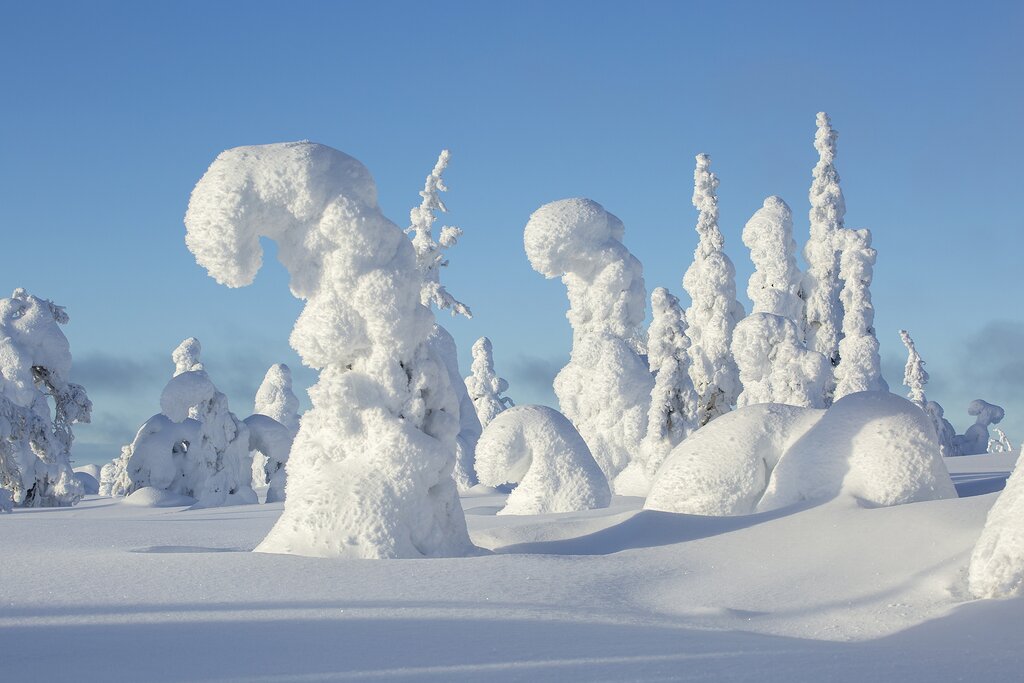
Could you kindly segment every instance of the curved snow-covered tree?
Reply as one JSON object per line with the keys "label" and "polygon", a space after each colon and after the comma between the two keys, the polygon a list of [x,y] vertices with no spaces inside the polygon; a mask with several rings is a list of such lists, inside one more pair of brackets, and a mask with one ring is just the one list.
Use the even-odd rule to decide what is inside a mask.
{"label": "curved snow-covered tree", "polygon": [[100,492],[105,495],[126,496],[142,488],[150,487],[193,499],[201,507],[254,503],[258,500],[250,485],[251,477],[249,454],[250,435],[247,426],[230,411],[227,398],[211,381],[200,360],[201,345],[194,337],[183,341],[172,354],[175,365],[175,374],[164,388],[160,399],[161,412],[143,423],[132,443],[124,447],[120,457],[102,468]]}
{"label": "curved snow-covered tree", "polygon": [[473,344],[472,355],[471,375],[465,379],[465,385],[481,425],[484,429],[500,412],[514,405],[512,398],[500,395],[509,388],[506,380],[497,376],[494,365],[491,341],[486,337],[482,337]]}
{"label": "curved snow-covered tree", "polygon": [[849,394],[865,391],[888,391],[888,386],[882,376],[878,342],[874,326],[874,310],[869,289],[872,281],[876,252],[871,246],[871,232],[866,229],[856,230],[844,229],[837,233],[837,241],[841,245],[840,274],[843,284],[840,297],[843,307],[843,337],[839,344],[839,362],[834,371],[836,383],[834,398],[838,399]]}
{"label": "curved snow-covered tree", "polygon": [[[647,430],[636,459],[631,462],[628,471],[639,480],[634,487],[648,491],[657,471],[670,452],[696,429],[698,398],[689,375],[689,340],[686,330],[686,320],[677,298],[663,287],[653,289],[651,298],[652,321],[648,331],[648,359],[650,367],[656,374],[648,415]],[[624,472],[620,477],[625,478],[631,476]]]}
{"label": "curved snow-covered tree", "polygon": [[555,376],[554,389],[563,413],[576,426],[616,493],[627,493],[614,481],[637,451],[644,434],[653,378],[638,350],[642,345],[639,328],[644,318],[646,299],[641,264],[621,242],[625,229],[621,221],[593,200],[579,198],[554,201],[534,211],[524,231],[524,245],[532,267],[547,278],[561,277],[566,286],[570,306],[567,316],[573,330],[573,344],[569,363]]}
{"label": "curved snow-covered tree", "polygon": [[69,381],[72,361],[68,340],[59,327],[70,320],[62,307],[17,288],[9,298],[0,299],[0,506],[45,507],[75,505],[83,495],[82,486],[74,476],[70,461],[70,452],[74,437],[71,425],[90,422],[92,405],[83,387]]}
{"label": "curved snow-covered tree", "polygon": [[433,329],[433,315],[420,301],[422,278],[416,267],[416,253],[401,229],[384,217],[377,205],[376,187],[368,170],[358,160],[321,144],[301,142],[234,148],[220,154],[194,189],[185,219],[188,247],[215,280],[234,288],[251,284],[262,262],[261,236],[276,241],[279,259],[289,271],[292,294],[307,301],[289,340],[304,362],[320,371],[319,381],[310,389],[311,409],[304,413],[288,462],[288,492],[283,514],[257,550],[327,557],[382,558],[466,555],[472,548],[452,474],[459,426],[457,401],[443,363],[426,343]]}
{"label": "curved snow-covered tree", "polygon": [[1005,415],[1004,409],[1000,406],[992,404],[980,399],[976,399],[969,404],[968,414],[976,417],[975,423],[971,425],[964,434],[955,436],[953,440],[955,454],[960,455],[973,455],[986,453],[990,436],[988,426],[1001,422]]}
{"label": "curved snow-covered tree", "polygon": [[[840,269],[837,239],[837,233],[844,229],[845,201],[840,185],[840,178],[834,164],[838,134],[832,127],[829,115],[820,111],[816,116],[817,130],[814,145],[820,156],[812,174],[813,178],[809,193],[810,205],[810,234],[804,252],[808,267],[804,277],[803,291],[806,302],[805,329],[807,348],[822,354],[835,366],[839,360],[839,345],[843,314],[840,298]],[[827,389],[830,404],[832,387]]]}
{"label": "curved snow-covered tree", "polygon": [[591,454],[585,442],[573,425],[561,413],[545,406],[516,406],[501,413],[488,425],[479,441],[477,467],[482,483],[493,487],[513,482],[518,485],[507,498],[506,506],[497,513],[518,515],[568,512],[607,507],[612,499],[609,484]]}
{"label": "curved snow-covered tree", "polygon": [[957,455],[954,444],[955,432],[952,426],[944,417],[944,411],[941,405],[934,401],[929,401],[925,394],[925,387],[930,377],[924,367],[925,363],[918,352],[915,344],[908,331],[899,330],[901,339],[908,351],[908,359],[906,363],[903,384],[909,388],[908,398],[926,413],[933,424],[938,440],[941,455],[945,457]]}
{"label": "curved snow-covered tree", "polygon": [[984,528],[972,554],[968,571],[968,585],[970,593],[976,598],[997,598],[1024,594],[1024,467],[1017,466],[1010,476],[1003,491],[999,495],[988,514]]}
{"label": "curved snow-covered tree", "polygon": [[748,281],[747,293],[752,303],[752,313],[769,313],[794,321],[802,337],[803,301],[800,297],[802,277],[796,262],[796,244],[793,238],[792,212],[789,206],[779,196],[769,196],[746,224],[742,233],[742,241],[750,250],[755,270]]}
{"label": "curved snow-covered tree", "polygon": [[271,366],[265,376],[255,395],[254,404],[254,414],[259,414],[267,416],[282,424],[294,434],[298,432],[300,416],[298,412],[299,406],[299,401],[293,390],[291,370],[287,365],[278,363]]}
{"label": "curved snow-covered tree", "polygon": [[730,349],[735,324],[744,317],[744,309],[736,299],[735,268],[724,252],[724,239],[718,227],[717,175],[710,171],[710,157],[704,153],[696,156],[692,202],[699,212],[696,228],[698,239],[693,261],[684,275],[683,286],[691,299],[691,305],[686,311],[691,358],[690,375],[699,398],[697,422],[699,427],[730,410],[735,403],[741,389],[737,368]]}

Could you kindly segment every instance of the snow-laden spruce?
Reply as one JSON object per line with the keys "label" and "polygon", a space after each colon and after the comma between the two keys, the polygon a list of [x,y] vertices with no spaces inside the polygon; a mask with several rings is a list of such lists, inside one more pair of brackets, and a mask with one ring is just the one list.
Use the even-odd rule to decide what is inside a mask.
{"label": "snow-laden spruce", "polygon": [[[820,157],[812,172],[812,184],[809,192],[810,208],[810,233],[804,252],[808,268],[805,274],[803,288],[806,305],[806,340],[808,349],[822,353],[834,366],[838,361],[838,350],[843,317],[840,291],[837,234],[844,229],[845,202],[835,164],[837,132],[833,129],[827,113],[819,112],[816,117],[817,129],[814,145]],[[827,399],[831,401],[831,385]]]}
{"label": "snow-laden spruce", "polygon": [[299,400],[294,391],[291,371],[288,365],[279,363],[271,366],[267,371],[264,378],[256,392],[254,400],[254,414],[264,415],[273,419],[285,426],[294,434],[298,431],[300,418],[299,411]]}
{"label": "snow-laden spruce", "polygon": [[258,500],[251,487],[250,435],[248,427],[229,410],[227,397],[215,387],[200,359],[201,345],[196,338],[187,338],[172,353],[176,372],[164,389],[160,398],[161,412],[143,423],[132,443],[123,448],[120,457],[102,469],[100,494],[125,497],[145,487],[166,491],[178,497],[192,499],[200,507],[254,503]]}
{"label": "snow-laden spruce", "polygon": [[925,388],[930,376],[924,368],[925,363],[917,350],[914,341],[907,330],[899,330],[900,337],[908,352],[908,359],[906,363],[903,383],[909,389],[908,398],[926,413],[932,423],[938,439],[941,455],[945,457],[956,455],[954,443],[955,431],[951,424],[944,418],[944,411],[941,405],[934,401],[928,401],[925,392]]}
{"label": "snow-laden spruce", "polygon": [[956,455],[973,455],[986,453],[989,440],[989,426],[1001,422],[1005,415],[1004,409],[1000,406],[989,403],[981,399],[976,399],[968,405],[968,414],[976,417],[975,423],[970,426],[963,435],[958,435],[953,438],[953,450]]}
{"label": "snow-laden spruce", "polygon": [[68,506],[77,503],[83,495],[82,486],[74,476],[70,461],[73,438],[72,424],[89,422],[92,406],[83,387],[69,381],[72,363],[69,342],[59,327],[70,321],[63,307],[16,288],[11,297],[0,299],[0,509],[13,506],[34,507]]}
{"label": "snow-laden spruce", "polygon": [[865,391],[888,391],[888,386],[882,376],[878,342],[874,326],[874,311],[870,293],[876,250],[871,247],[871,232],[866,229],[856,230],[844,229],[836,234],[840,246],[840,276],[843,284],[840,296],[843,308],[843,336],[838,347],[840,360],[834,371],[836,383],[834,396],[836,400],[850,394]]}
{"label": "snow-laden spruce", "polygon": [[528,405],[513,407],[503,412],[487,425],[478,443],[476,466],[482,483],[489,486],[518,484],[508,497],[505,506],[498,514],[522,515],[567,512],[607,507],[610,503],[611,494],[608,482],[580,434],[568,419],[559,412],[545,406]]}
{"label": "snow-laden spruce", "polygon": [[253,455],[252,471],[254,484],[267,487],[265,502],[270,503],[284,501],[287,478],[285,468],[296,433],[280,422],[264,414],[255,413],[244,420],[249,436],[249,450]]}
{"label": "snow-laden spruce", "polygon": [[[452,226],[442,226],[438,239],[432,234],[438,213],[447,213],[448,209],[439,194],[448,190],[442,176],[450,160],[450,151],[442,150],[420,193],[421,203],[410,211],[410,225],[405,232],[411,234],[418,269],[422,277],[420,296],[421,304],[429,308],[432,304],[440,310],[450,309],[452,314],[472,318],[469,307],[454,297],[440,282],[440,269],[450,264],[443,251],[454,247],[463,230]],[[479,438],[482,428],[467,392],[458,363],[458,352],[454,339],[444,327],[437,323],[428,341],[432,351],[443,361],[447,370],[449,382],[458,399],[460,428],[457,438],[457,450],[454,477],[459,490],[467,490],[478,482],[473,467],[476,443]]]}
{"label": "snow-laden spruce", "polygon": [[984,528],[972,554],[968,572],[968,582],[970,593],[976,598],[991,598],[1006,597],[1024,594],[1024,467],[1019,463],[1010,476],[1003,491],[999,495],[988,514]]}
{"label": "snow-laden spruce", "polygon": [[724,252],[724,238],[718,227],[718,178],[710,169],[710,157],[704,153],[696,156],[692,202],[699,212],[696,227],[698,239],[693,261],[684,275],[683,286],[691,300],[691,306],[686,311],[691,361],[689,372],[699,398],[697,422],[699,427],[730,410],[735,403],[741,389],[738,370],[730,349],[735,325],[744,315],[744,309],[736,299],[735,268]]}
{"label": "snow-laden spruce", "polygon": [[443,363],[426,345],[434,324],[432,312],[420,302],[421,279],[411,241],[378,209],[376,187],[368,170],[358,160],[321,144],[301,142],[236,148],[221,153],[193,190],[186,219],[186,243],[200,264],[220,283],[239,288],[252,282],[262,262],[261,236],[277,242],[279,259],[289,271],[292,294],[307,301],[289,340],[306,364],[321,371],[318,383],[310,389],[311,409],[304,413],[288,462],[288,492],[282,516],[257,551],[319,556],[377,558],[463,555],[472,550],[452,473],[459,427],[458,404]]}
{"label": "snow-laden spruce", "polygon": [[742,390],[737,399],[739,407],[762,403],[778,403],[823,409],[825,385],[831,379],[831,366],[822,355],[806,349],[803,339],[801,324],[803,302],[800,298],[800,274],[796,264],[796,246],[792,236],[792,212],[780,197],[769,197],[747,223],[742,234],[743,242],[750,250],[755,269],[748,282],[747,291],[753,305],[751,314],[737,323],[732,336],[731,352],[737,367]]}
{"label": "snow-laden spruce", "polygon": [[651,293],[652,321],[648,331],[648,363],[656,375],[648,414],[647,431],[636,457],[620,476],[621,480],[631,480],[633,490],[646,494],[661,464],[672,450],[696,429],[698,398],[688,371],[690,341],[686,332],[686,320],[678,299],[664,288],[658,287]]}
{"label": "snow-laden spruce", "polygon": [[488,337],[480,337],[472,347],[472,356],[471,375],[465,379],[465,385],[481,425],[484,429],[500,412],[514,405],[512,399],[501,395],[508,390],[508,382],[497,375],[494,366],[492,344]]}
{"label": "snow-laden spruce", "polygon": [[563,413],[576,426],[616,493],[629,494],[614,480],[636,453],[644,434],[653,378],[638,350],[642,347],[640,327],[645,316],[646,295],[641,264],[622,243],[624,224],[599,204],[586,198],[558,200],[540,207],[531,216],[524,232],[524,245],[532,267],[547,278],[561,277],[566,287],[570,306],[567,316],[574,334],[570,361],[556,376],[553,387]]}

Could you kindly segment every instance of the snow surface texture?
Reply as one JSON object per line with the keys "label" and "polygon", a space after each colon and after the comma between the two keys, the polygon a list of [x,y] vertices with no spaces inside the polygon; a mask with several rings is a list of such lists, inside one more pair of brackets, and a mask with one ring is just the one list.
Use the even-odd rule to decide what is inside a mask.
{"label": "snow surface texture", "polygon": [[67,506],[76,504],[83,494],[82,486],[75,477],[70,462],[70,455],[73,439],[72,424],[90,422],[92,404],[82,386],[69,382],[72,360],[68,340],[59,327],[70,320],[62,307],[18,289],[8,298],[0,299],[0,491],[0,509],[9,505],[29,507]]}
{"label": "snow surface texture", "polygon": [[196,338],[187,338],[172,353],[176,373],[164,388],[160,399],[161,413],[153,416],[141,427],[132,443],[124,447],[120,456],[102,469],[99,488],[102,495],[127,496],[140,489],[149,487],[194,499],[199,507],[254,503],[257,499],[251,487],[250,435],[247,426],[230,411],[226,396],[216,388],[200,361],[201,345]]}
{"label": "snow surface texture", "polygon": [[699,427],[730,410],[735,403],[741,389],[738,370],[730,349],[734,327],[744,315],[744,309],[736,299],[735,268],[724,252],[724,238],[718,227],[718,178],[710,169],[710,157],[704,153],[696,157],[692,202],[699,212],[696,227],[698,241],[693,260],[684,276],[683,285],[691,300],[691,305],[686,311],[691,360],[690,375],[699,399],[697,423]]}
{"label": "snow surface texture", "polygon": [[660,286],[652,292],[652,320],[648,333],[648,363],[656,375],[648,416],[647,431],[637,455],[619,478],[632,481],[634,491],[646,495],[657,471],[670,452],[696,429],[697,421],[698,398],[688,371],[690,341],[686,333],[686,321],[678,299]]}
{"label": "snow surface texture", "polygon": [[553,386],[562,411],[578,429],[616,493],[628,495],[636,488],[615,480],[636,453],[644,436],[653,378],[638,350],[642,347],[640,328],[645,315],[646,295],[640,262],[621,244],[625,228],[620,220],[590,199],[566,199],[544,205],[532,214],[524,232],[524,245],[532,267],[547,278],[561,277],[566,286],[570,306],[567,316],[573,330],[573,345],[569,363],[558,373]]}
{"label": "snow surface texture", "polygon": [[697,432],[674,450],[659,472],[645,505],[645,509],[712,515],[735,515],[772,510],[806,501],[821,502],[843,494],[870,506],[885,506],[957,496],[939,453],[927,417],[909,401],[885,392],[864,392],[843,398],[826,411],[774,404],[748,406]]}
{"label": "snow surface texture", "polygon": [[[819,159],[812,173],[813,179],[809,193],[810,205],[810,234],[804,252],[808,267],[804,277],[804,293],[806,301],[806,340],[808,349],[818,352],[829,358],[833,366],[838,362],[838,347],[841,331],[843,313],[840,299],[839,260],[837,234],[844,229],[845,201],[839,182],[840,178],[834,164],[838,134],[832,127],[828,114],[821,112],[816,117],[817,129],[814,145],[819,154]],[[827,387],[826,403],[831,401],[832,385]]]}
{"label": "snow surface texture", "polygon": [[472,347],[472,356],[471,375],[465,379],[465,385],[481,426],[485,427],[501,412],[514,405],[512,398],[500,395],[509,389],[506,380],[497,376],[494,365],[491,341],[486,337],[480,337]]}
{"label": "snow surface texture", "polygon": [[476,445],[482,431],[482,427],[462,376],[458,361],[458,350],[454,339],[446,329],[439,325],[434,325],[428,344],[431,350],[443,363],[448,375],[449,383],[458,401],[459,431],[456,440],[456,460],[453,475],[459,491],[465,491],[479,483],[474,468]]}
{"label": "snow surface texture", "polygon": [[733,334],[732,351],[738,370],[743,389],[736,402],[740,407],[763,403],[779,403],[812,408],[825,408],[825,386],[832,376],[831,364],[822,354],[808,350],[800,339],[797,324],[790,319],[769,313],[753,313],[738,323]]}
{"label": "snow surface texture", "polygon": [[988,425],[999,423],[1005,416],[1004,409],[997,405],[991,404],[981,399],[977,399],[968,404],[968,414],[976,417],[975,423],[969,427],[965,434],[955,436],[953,440],[954,452],[958,455],[975,455],[987,452],[989,437]]}
{"label": "snow surface texture", "polygon": [[903,382],[909,389],[908,398],[926,413],[933,425],[940,447],[940,452],[943,457],[957,455],[954,443],[955,431],[951,424],[944,418],[944,411],[941,405],[934,401],[927,400],[925,393],[925,387],[930,377],[924,367],[925,363],[918,352],[909,332],[900,329],[899,333],[902,341],[908,351],[908,355]]}
{"label": "snow surface texture", "polygon": [[472,551],[452,474],[459,426],[457,399],[449,384],[447,368],[426,343],[434,324],[432,312],[420,303],[421,277],[416,267],[416,253],[403,231],[382,215],[377,205],[376,186],[368,170],[356,159],[321,144],[301,142],[235,148],[221,153],[194,189],[185,220],[188,247],[216,281],[236,288],[252,282],[262,262],[261,236],[276,241],[279,259],[290,273],[292,294],[307,301],[289,340],[305,364],[321,371],[318,383],[310,389],[312,408],[304,414],[289,459],[285,511],[257,551],[354,558],[384,558],[462,555]]}
{"label": "snow surface texture", "polygon": [[266,415],[257,413],[243,420],[249,432],[249,451],[259,455],[263,468],[260,473],[260,483],[268,486],[265,502],[271,503],[285,500],[286,474],[286,465],[295,434],[283,424]]}
{"label": "snow surface texture", "polygon": [[518,484],[507,499],[506,506],[497,514],[528,515],[567,512],[608,507],[612,498],[607,480],[595,461],[582,437],[565,416],[549,407],[528,405],[514,407],[502,412],[486,427],[477,447],[477,469],[482,483],[491,487],[506,484]]}
{"label": "snow surface texture", "polygon": [[838,346],[840,361],[835,370],[835,399],[854,393],[866,391],[888,391],[888,386],[882,376],[878,342],[874,327],[874,312],[869,289],[872,281],[876,252],[871,246],[871,232],[866,229],[856,230],[844,229],[836,234],[841,245],[840,274],[843,284],[840,297],[843,308],[843,337]]}
{"label": "snow surface texture", "polygon": [[968,583],[971,594],[979,598],[1005,597],[1024,593],[1024,466],[1018,464],[988,515],[984,528],[972,554],[968,572]]}

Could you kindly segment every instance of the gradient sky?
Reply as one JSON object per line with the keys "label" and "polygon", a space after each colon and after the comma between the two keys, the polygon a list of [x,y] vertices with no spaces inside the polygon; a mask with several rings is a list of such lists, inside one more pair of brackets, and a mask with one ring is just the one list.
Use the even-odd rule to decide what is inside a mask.
{"label": "gradient sky", "polygon": [[767,195],[780,194],[793,208],[798,243],[806,239],[815,112],[826,110],[840,134],[837,163],[848,205],[847,226],[871,228],[879,254],[872,291],[886,377],[898,392],[905,355],[896,330],[909,328],[933,378],[928,390],[960,432],[970,424],[965,405],[978,396],[1007,407],[1006,431],[1015,443],[1024,439],[1024,322],[1019,256],[1024,250],[1020,161],[1024,153],[1024,3],[620,2],[164,2],[0,2],[0,290],[22,287],[68,307],[75,379],[85,385],[95,405],[94,424],[75,429],[77,462],[110,460],[158,406],[159,392],[173,369],[168,354],[187,335],[202,340],[207,369],[243,418],[265,370],[274,361],[292,365],[300,390],[315,381],[286,343],[301,303],[289,296],[284,269],[270,255],[254,286],[232,291],[209,279],[184,247],[182,219],[191,189],[219,151],[236,146],[311,138],[362,160],[375,175],[384,213],[403,227],[440,149],[451,148],[447,221],[466,230],[443,279],[475,312],[473,321],[443,319],[459,343],[464,372],[473,340],[485,334],[493,339],[496,363],[517,402],[554,402],[550,381],[569,355],[564,286],[532,272],[522,248],[522,230],[532,210],[553,199],[588,195],[625,221],[625,243],[643,263],[648,289],[665,285],[687,302],[680,283],[696,242],[691,194],[694,154],[707,151],[720,178],[721,224],[743,293],[752,267],[739,235],[743,225]]}

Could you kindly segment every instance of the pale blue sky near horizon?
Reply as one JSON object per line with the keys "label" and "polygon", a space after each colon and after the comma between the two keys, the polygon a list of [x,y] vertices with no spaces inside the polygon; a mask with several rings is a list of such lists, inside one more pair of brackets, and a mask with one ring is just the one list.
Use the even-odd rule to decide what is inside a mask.
{"label": "pale blue sky near horizon", "polygon": [[295,369],[300,392],[315,379],[286,344],[301,303],[289,295],[283,268],[269,255],[255,285],[236,291],[218,285],[198,267],[184,245],[182,219],[192,187],[219,151],[241,145],[309,139],[341,149],[364,162],[376,177],[383,212],[402,227],[441,148],[452,150],[446,220],[465,229],[443,281],[475,311],[471,321],[440,317],[456,338],[466,374],[471,343],[482,334],[492,338],[497,366],[518,403],[554,403],[550,380],[568,357],[570,338],[563,285],[532,272],[522,249],[522,230],[531,212],[548,200],[589,196],[625,221],[625,243],[644,265],[647,287],[666,286],[686,301],[680,283],[696,242],[691,194],[694,154],[708,152],[720,181],[721,225],[743,294],[752,267],[739,235],[745,222],[768,195],[779,194],[793,207],[797,243],[805,242],[815,112],[828,111],[840,136],[837,162],[848,207],[847,226],[871,228],[879,254],[872,291],[886,377],[899,393],[905,355],[896,330],[910,329],[933,377],[928,389],[960,432],[970,424],[965,405],[979,397],[1007,407],[1006,431],[1014,442],[1024,440],[1024,320],[1018,256],[1024,249],[1024,219],[1019,207],[1024,111],[1024,2],[906,3],[322,2],[1,2],[0,34],[0,226],[4,242],[0,291],[22,287],[67,307],[76,379],[85,385],[95,405],[95,423],[76,429],[76,461],[108,461],[158,407],[159,392],[171,372],[170,351],[186,336],[202,340],[207,368],[242,418],[251,410],[253,394],[269,364],[285,361]]}

